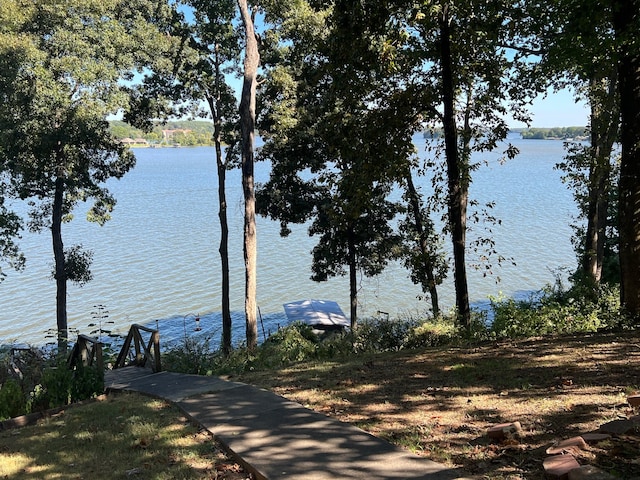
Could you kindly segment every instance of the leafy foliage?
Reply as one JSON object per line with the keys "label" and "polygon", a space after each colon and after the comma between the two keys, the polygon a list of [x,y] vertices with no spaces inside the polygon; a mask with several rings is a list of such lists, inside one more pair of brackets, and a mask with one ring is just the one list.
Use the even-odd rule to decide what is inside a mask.
{"label": "leafy foliage", "polygon": [[[587,255],[587,227],[593,200],[592,187],[594,181],[591,176],[593,162],[591,146],[581,143],[569,142],[564,146],[567,152],[564,160],[555,166],[563,173],[562,180],[572,192],[579,214],[576,222],[571,225],[575,233],[572,240],[579,266],[573,276],[576,283],[591,281],[587,278],[582,267],[584,260]],[[608,175],[606,188],[598,192],[598,199],[608,210],[602,214],[606,224],[600,228],[603,246],[601,262],[602,266],[601,282],[615,284],[619,283],[620,271],[618,245],[619,240],[618,223],[618,200],[619,158],[614,156],[608,159],[608,165],[606,169]]]}
{"label": "leafy foliage", "polygon": [[71,0],[63,2],[27,2],[20,0],[10,0],[0,11],[0,166],[4,175],[2,194],[29,201],[29,226],[34,232],[51,228],[55,265],[54,277],[57,283],[57,322],[62,346],[67,333],[66,304],[66,281],[70,278],[81,283],[89,280],[89,256],[73,248],[65,254],[60,224],[71,220],[76,203],[94,200],[86,218],[101,225],[109,219],[116,201],[104,185],[109,178],[120,178],[135,165],[135,158],[128,148],[111,134],[106,117],[130,107],[128,91],[122,80],[132,80],[134,74],[151,65],[156,53],[168,49],[173,41],[159,32],[171,17],[170,5],[153,0]]}
{"label": "leafy foliage", "polygon": [[618,288],[602,286],[595,297],[591,287],[575,287],[566,291],[557,286],[546,288],[537,295],[525,300],[492,298],[490,312],[474,312],[470,329],[457,325],[455,312],[435,318],[363,318],[355,332],[338,332],[320,337],[307,325],[295,323],[280,329],[254,351],[239,347],[227,357],[210,350],[208,342],[195,345],[190,338],[182,345],[163,353],[163,364],[170,370],[192,373],[211,374],[229,374],[278,368],[306,361],[333,361],[366,354],[414,349],[419,350],[449,345],[471,345],[495,339],[556,335],[629,328],[631,324],[621,312]]}
{"label": "leafy foliage", "polygon": [[7,379],[0,387],[0,420],[2,420],[18,416],[24,413],[26,408],[26,402],[23,393],[17,380],[13,379]]}
{"label": "leafy foliage", "polygon": [[356,334],[356,340],[354,343],[354,349],[359,352],[375,352],[396,351],[406,347],[413,332],[421,323],[414,320],[397,321],[386,318],[374,318],[363,322],[359,327]]}
{"label": "leafy foliage", "polygon": [[495,298],[490,301],[493,313],[492,333],[499,338],[508,337],[515,338],[520,337],[596,331],[622,327],[626,325],[625,317],[621,313],[618,288],[602,285],[594,296],[592,289],[578,285],[565,292],[546,289],[538,296],[533,296],[527,300]]}
{"label": "leafy foliage", "polygon": [[62,406],[90,398],[104,393],[104,372],[98,371],[96,367],[87,367],[80,365],[73,369],[68,368],[66,360],[62,357],[52,357],[48,351],[32,348],[17,351],[12,355],[4,351],[0,364],[0,418],[5,418]]}
{"label": "leafy foliage", "polygon": [[391,41],[384,30],[387,23],[365,22],[363,14],[370,13],[380,20],[388,13],[383,5],[360,5],[350,2],[335,2],[334,8],[309,2],[301,2],[273,10],[271,20],[275,25],[272,58],[281,60],[267,71],[260,127],[266,142],[260,156],[274,165],[269,181],[258,189],[258,212],[281,222],[281,231],[285,236],[289,231],[288,224],[309,222],[309,234],[319,240],[313,250],[312,279],[322,281],[335,276],[348,275],[351,301],[351,321],[357,323],[357,272],[369,276],[378,274],[396,254],[399,237],[393,230],[393,222],[401,207],[389,197],[399,175],[398,162],[405,162],[413,148],[410,141],[411,130],[404,127],[398,105],[391,102],[395,85],[385,76],[391,60],[381,57]]}
{"label": "leafy foliage", "polygon": [[2,263],[6,263],[11,269],[20,270],[24,267],[25,261],[24,255],[20,251],[19,246],[16,241],[23,226],[22,219],[17,215],[6,207],[3,192],[2,193],[3,185],[0,185],[0,283],[6,275],[2,270]]}
{"label": "leafy foliage", "polygon": [[210,339],[196,340],[189,338],[185,338],[184,341],[172,348],[162,354],[162,364],[164,369],[184,373],[205,375],[211,372],[211,362],[212,358],[210,346]]}
{"label": "leafy foliage", "polygon": [[93,252],[84,250],[81,245],[75,245],[65,250],[65,274],[67,279],[72,282],[82,286],[92,280],[92,275],[90,268],[93,256]]}
{"label": "leafy foliage", "polygon": [[261,347],[256,359],[256,363],[267,368],[271,366],[289,364],[299,362],[305,359],[313,358],[317,356],[320,339],[313,332],[309,326],[301,324],[295,324],[286,328],[278,330],[275,334],[271,335]]}
{"label": "leafy foliage", "polygon": [[309,326],[301,323],[294,323],[280,329],[270,337],[253,352],[243,347],[239,347],[228,356],[224,356],[219,352],[209,350],[209,341],[199,342],[186,338],[184,343],[170,349],[162,354],[163,365],[169,370],[186,373],[215,374],[227,374],[247,371],[277,368],[305,361],[323,361],[344,358],[359,354],[401,350],[409,348],[421,348],[460,342],[467,338],[454,324],[454,316],[442,317],[437,320],[370,318],[362,320],[355,333],[345,331],[319,334]]}
{"label": "leafy foliage", "polygon": [[104,376],[103,372],[98,372],[95,367],[87,367],[79,366],[76,370],[71,370],[67,368],[64,362],[60,365],[51,367],[44,370],[39,387],[35,389],[32,401],[33,406],[39,405],[46,408],[52,408],[66,405],[90,398],[103,393],[104,389]]}
{"label": "leafy foliage", "polygon": [[42,378],[42,388],[39,392],[36,402],[46,405],[50,408],[71,403],[71,394],[73,373],[68,369],[55,366],[44,370]]}

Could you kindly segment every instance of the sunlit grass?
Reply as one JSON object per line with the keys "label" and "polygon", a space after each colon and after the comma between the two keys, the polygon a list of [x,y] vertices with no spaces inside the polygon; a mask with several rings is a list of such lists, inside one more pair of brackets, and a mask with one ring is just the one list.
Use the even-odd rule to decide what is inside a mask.
{"label": "sunlit grass", "polygon": [[45,419],[37,425],[0,432],[0,478],[23,479],[75,479],[82,478],[119,479],[126,477],[156,479],[193,479],[218,478],[216,465],[229,462],[218,448],[208,432],[200,430],[186,419],[176,408],[164,402],[137,395],[118,395],[105,401],[66,410],[54,418]]}

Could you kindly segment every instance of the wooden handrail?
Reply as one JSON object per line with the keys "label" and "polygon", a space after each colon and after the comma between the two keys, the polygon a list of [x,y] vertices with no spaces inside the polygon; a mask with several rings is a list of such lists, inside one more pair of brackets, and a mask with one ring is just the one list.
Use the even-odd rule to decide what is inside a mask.
{"label": "wooden handrail", "polygon": [[[131,365],[146,367],[149,363],[153,372],[157,372],[161,371],[159,331],[139,324],[133,324],[131,327],[113,368],[116,369]],[[127,357],[129,356],[132,345],[135,353],[134,359],[127,363]],[[151,333],[148,343],[144,339],[141,332]]]}
{"label": "wooden handrail", "polygon": [[157,332],[157,330],[143,325],[137,324],[132,325],[136,327],[136,329],[145,331],[150,333]]}
{"label": "wooden handrail", "polygon": [[101,372],[104,370],[102,346],[104,345],[97,339],[82,334],[78,335],[78,339],[71,352],[68,359],[68,365],[70,369],[76,366],[80,363],[84,366],[91,366],[95,363],[97,369]]}

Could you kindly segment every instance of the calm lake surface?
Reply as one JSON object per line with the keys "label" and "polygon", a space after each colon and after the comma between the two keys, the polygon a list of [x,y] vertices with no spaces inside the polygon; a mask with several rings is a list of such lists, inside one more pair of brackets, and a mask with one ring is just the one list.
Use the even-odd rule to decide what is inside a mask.
{"label": "calm lake surface", "polygon": [[[210,336],[217,345],[220,333],[220,275],[217,182],[213,148],[136,149],[137,166],[121,180],[108,183],[118,202],[111,221],[101,227],[86,221],[81,208],[73,222],[62,227],[65,246],[80,244],[94,252],[93,281],[81,288],[70,285],[68,296],[69,326],[89,334],[96,305],[105,305],[109,317],[104,327],[125,333],[132,322],[159,326],[164,342],[194,334],[195,316],[199,315],[203,330],[196,335]],[[577,210],[554,165],[564,156],[562,141],[511,140],[522,152],[516,159],[501,164],[496,153],[476,158],[489,161],[475,173],[470,196],[483,202],[496,201],[492,214],[503,221],[492,229],[498,253],[517,262],[493,268],[493,275],[484,276],[484,271],[469,270],[470,296],[475,305],[485,305],[490,295],[522,296],[553,282],[558,269],[575,267],[570,225]],[[286,322],[282,303],[311,298],[336,300],[348,315],[348,278],[340,277],[321,284],[310,281],[311,250],[317,241],[307,236],[306,226],[295,227],[288,238],[279,237],[279,224],[258,216],[258,301],[264,329],[259,324],[260,338]],[[50,279],[53,261],[50,233],[24,234],[21,245],[27,259],[27,269],[19,273],[7,270],[8,276],[0,285],[0,342],[43,343],[47,330],[55,328],[55,283]],[[420,289],[412,284],[406,271],[395,264],[375,279],[360,278],[359,314],[372,316],[381,311],[395,315],[417,315],[428,310],[428,304],[417,299]],[[236,170],[228,174],[231,275],[231,304],[234,326],[234,345],[244,339],[244,278],[242,245],[243,209],[240,173]],[[454,304],[452,275],[440,289],[441,306],[448,308]],[[256,181],[268,179],[268,165],[257,164]],[[415,136],[419,151],[424,152],[424,140]],[[420,179],[426,189],[430,180]],[[469,263],[475,259],[470,251]]]}

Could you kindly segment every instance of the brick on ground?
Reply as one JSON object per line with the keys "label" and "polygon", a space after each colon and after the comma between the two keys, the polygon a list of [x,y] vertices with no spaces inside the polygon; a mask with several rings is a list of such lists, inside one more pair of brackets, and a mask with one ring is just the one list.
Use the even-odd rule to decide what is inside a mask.
{"label": "brick on ground", "polygon": [[548,479],[555,480],[567,480],[568,478],[569,472],[580,467],[580,465],[572,455],[555,455],[546,458],[543,462],[543,468]]}
{"label": "brick on ground", "polygon": [[547,454],[552,455],[560,454],[565,453],[578,453],[582,450],[587,450],[588,448],[587,444],[582,436],[576,436],[561,441],[548,448],[546,451]]}
{"label": "brick on ground", "polygon": [[503,440],[508,437],[521,434],[522,428],[520,422],[515,422],[499,424],[494,426],[489,429],[487,434],[490,439],[498,441]]}

